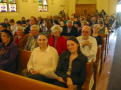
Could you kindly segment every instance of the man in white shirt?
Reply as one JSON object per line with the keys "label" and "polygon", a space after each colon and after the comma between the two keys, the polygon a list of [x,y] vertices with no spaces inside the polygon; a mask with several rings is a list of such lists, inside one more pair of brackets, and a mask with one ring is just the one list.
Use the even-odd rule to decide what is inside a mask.
{"label": "man in white shirt", "polygon": [[80,44],[80,48],[83,54],[88,57],[88,62],[92,62],[91,61],[95,62],[96,58],[97,50],[97,43],[95,38],[91,36],[90,37],[91,29],[89,26],[84,26],[82,29],[82,36],[77,37],[78,40]]}
{"label": "man in white shirt", "polygon": [[38,47],[33,50],[28,63],[27,66],[28,72],[30,72],[30,73],[29,77],[35,79],[42,81],[49,82],[52,80],[50,79],[56,79],[57,77],[54,72],[55,72],[58,61],[58,54],[55,48],[52,47],[48,45],[48,39],[46,35],[42,34],[40,36],[39,34],[37,41],[39,45],[39,47]]}

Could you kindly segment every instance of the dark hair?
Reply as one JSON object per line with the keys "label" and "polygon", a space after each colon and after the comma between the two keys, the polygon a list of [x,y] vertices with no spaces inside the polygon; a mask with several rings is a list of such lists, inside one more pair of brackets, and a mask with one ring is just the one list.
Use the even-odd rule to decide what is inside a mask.
{"label": "dark hair", "polygon": [[76,24],[80,27],[81,27],[81,23],[77,21],[75,21],[74,24]]}
{"label": "dark hair", "polygon": [[[37,25],[37,21],[36,17],[32,16],[30,18],[34,19],[34,20]],[[29,19],[29,21],[30,21],[30,20]]]}
{"label": "dark hair", "polygon": [[0,24],[3,28],[6,28],[7,30],[7,24],[3,23]]}
{"label": "dark hair", "polygon": [[40,37],[38,36],[42,35],[46,36],[47,39],[49,39],[49,35],[45,33],[41,33],[37,36]]}
{"label": "dark hair", "polygon": [[80,49],[80,45],[78,41],[75,36],[70,36],[72,37],[68,37],[70,38],[66,41],[70,40],[73,41],[79,45],[78,48],[77,52],[78,54],[82,54],[81,50]]}
{"label": "dark hair", "polygon": [[6,29],[7,30],[0,31],[6,33],[10,38],[10,42],[14,41],[13,40],[13,36],[11,32],[12,31],[10,31]]}
{"label": "dark hair", "polygon": [[59,24],[58,20],[53,20],[54,25],[55,24],[58,24],[59,26]]}
{"label": "dark hair", "polygon": [[22,22],[19,20],[15,23],[18,24],[22,25]]}
{"label": "dark hair", "polygon": [[29,22],[31,20],[27,19],[26,22]]}
{"label": "dark hair", "polygon": [[10,19],[9,23],[10,22],[11,23],[15,23],[15,20],[14,19]]}

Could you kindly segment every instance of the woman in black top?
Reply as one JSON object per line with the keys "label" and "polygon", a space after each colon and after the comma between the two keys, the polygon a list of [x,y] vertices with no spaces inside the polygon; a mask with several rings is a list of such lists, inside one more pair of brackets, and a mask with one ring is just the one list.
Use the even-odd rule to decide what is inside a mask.
{"label": "woman in black top", "polygon": [[86,76],[86,69],[87,57],[85,56],[81,53],[79,43],[75,37],[70,37],[67,41],[67,47],[68,51],[65,52],[60,56],[58,65],[55,73],[57,74],[58,78],[57,77],[57,82],[54,84],[65,87],[72,88],[76,86],[78,87],[76,88],[80,90],[81,88],[81,86],[85,80]]}

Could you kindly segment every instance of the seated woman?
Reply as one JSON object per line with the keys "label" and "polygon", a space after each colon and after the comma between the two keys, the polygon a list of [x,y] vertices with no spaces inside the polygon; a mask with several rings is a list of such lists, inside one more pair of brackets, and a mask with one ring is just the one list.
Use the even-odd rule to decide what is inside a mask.
{"label": "seated woman", "polygon": [[66,43],[67,39],[63,36],[60,36],[61,32],[62,32],[62,28],[58,25],[54,25],[51,29],[52,35],[49,39],[49,45],[55,47],[57,50],[59,55],[61,55],[63,51],[64,52],[66,49],[67,51],[67,47]]}
{"label": "seated woman", "polygon": [[24,31],[22,26],[18,26],[17,29],[16,34],[14,38],[15,43],[16,43],[19,48],[23,48],[24,47],[24,43],[22,43],[22,42],[24,38],[24,32],[22,31]]}
{"label": "seated woman", "polygon": [[39,45],[39,47],[35,48],[32,52],[28,63],[27,65],[27,69],[30,74],[28,74],[28,77],[38,80],[46,82],[48,82],[48,83],[53,81],[54,78],[56,78],[56,74],[53,72],[55,72],[58,60],[58,54],[55,48],[52,47],[48,45],[48,36],[44,34],[40,34],[38,37],[37,41]]}
{"label": "seated woman", "polygon": [[16,72],[17,68],[17,64],[18,50],[16,45],[13,41],[13,36],[11,32],[7,30],[3,30],[5,31],[2,31],[1,35],[2,43],[0,43],[0,69],[3,70],[11,72]]}
{"label": "seated woman", "polygon": [[55,84],[63,87],[67,87],[72,88],[72,87],[77,86],[77,90],[79,89],[80,90],[81,85],[82,85],[85,80],[86,76],[86,64],[88,60],[88,58],[81,53],[79,43],[75,37],[70,37],[67,41],[67,47],[68,51],[65,52],[60,56],[58,65],[55,73],[58,75],[57,80],[59,81],[55,82]]}
{"label": "seated woman", "polygon": [[102,38],[103,37],[99,36],[100,26],[99,24],[94,24],[93,27],[93,31],[92,36],[96,38],[97,44],[98,46],[102,45]]}

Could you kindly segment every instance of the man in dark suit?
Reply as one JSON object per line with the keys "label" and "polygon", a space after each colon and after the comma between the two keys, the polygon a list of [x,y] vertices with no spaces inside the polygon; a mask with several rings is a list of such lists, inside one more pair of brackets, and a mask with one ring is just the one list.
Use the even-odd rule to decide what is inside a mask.
{"label": "man in dark suit", "polygon": [[68,25],[63,27],[63,31],[61,35],[66,36],[78,36],[79,34],[77,28],[73,26],[73,24],[71,20],[70,19],[67,23],[67,24]]}

